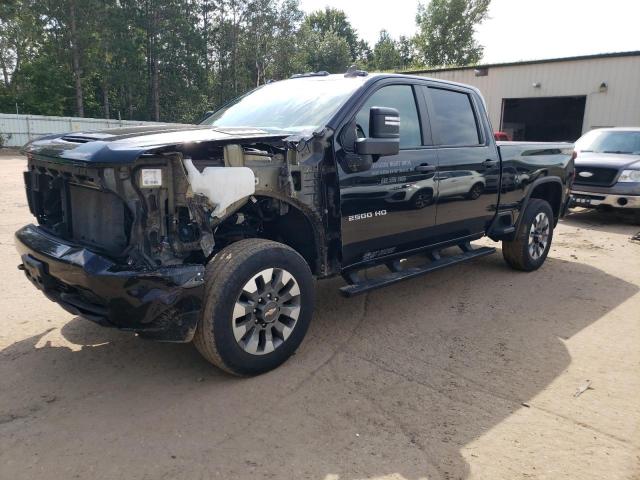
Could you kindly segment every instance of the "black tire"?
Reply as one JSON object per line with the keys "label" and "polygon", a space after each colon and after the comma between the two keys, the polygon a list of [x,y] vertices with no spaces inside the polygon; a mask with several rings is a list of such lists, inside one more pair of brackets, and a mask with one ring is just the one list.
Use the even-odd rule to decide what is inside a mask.
{"label": "black tire", "polygon": [[[288,359],[295,351],[303,340],[310,322],[315,302],[315,291],[313,278],[307,263],[295,250],[281,243],[260,239],[248,239],[239,241],[223,249],[209,263],[206,268],[204,308],[194,338],[194,343],[199,352],[209,361],[218,367],[232,374],[239,375],[257,375],[276,368]],[[253,354],[246,351],[234,335],[234,308],[248,282],[259,273],[272,268],[276,271],[284,270],[291,275],[299,288],[298,302],[299,312],[288,337],[283,340],[278,339],[279,345],[269,353]],[[258,321],[258,316],[250,312],[248,316],[248,324]],[[278,308],[278,318],[282,317]],[[263,335],[259,341],[265,340]]]}
{"label": "black tire", "polygon": [[[502,250],[505,261],[514,269],[525,271],[532,271],[537,269],[544,263],[549,251],[553,236],[553,230],[554,220],[552,208],[547,201],[540,199],[530,199],[528,202],[514,240],[502,242]],[[544,247],[542,249],[541,244],[532,239],[532,243],[536,244],[532,254],[530,240],[530,233],[533,225],[542,213],[548,221],[548,233]]]}
{"label": "black tire", "polygon": [[429,188],[425,188],[416,192],[413,196],[411,200],[411,207],[414,209],[421,209],[427,207],[433,203],[433,190]]}
{"label": "black tire", "polygon": [[472,186],[469,192],[467,193],[466,198],[469,199],[474,200],[480,197],[484,191],[485,188],[483,183],[478,182]]}

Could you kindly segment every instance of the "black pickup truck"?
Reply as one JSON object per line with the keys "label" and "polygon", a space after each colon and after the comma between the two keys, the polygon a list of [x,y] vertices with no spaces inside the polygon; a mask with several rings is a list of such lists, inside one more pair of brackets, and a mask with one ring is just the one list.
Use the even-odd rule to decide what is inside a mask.
{"label": "black pickup truck", "polygon": [[[161,125],[47,136],[25,146],[29,164],[24,175],[29,207],[38,224],[25,226],[15,234],[23,272],[46,296],[70,312],[103,325],[136,332],[139,336],[164,341],[193,342],[210,362],[233,374],[250,375],[276,368],[292,354],[304,338],[314,310],[314,279],[342,275],[346,283],[341,292],[350,296],[495,252],[493,247],[472,248],[470,242],[485,236],[501,242],[504,259],[515,269],[530,271],[542,266],[550,247],[554,227],[566,209],[573,173],[572,144],[526,143],[495,144],[481,94],[472,87],[415,76],[365,73],[351,68],[345,75],[314,73],[264,85],[228,103],[197,125]],[[364,279],[362,270],[384,264],[389,272]],[[407,268],[401,260],[414,255],[425,261]],[[446,247],[459,247],[459,253],[442,252]]]}

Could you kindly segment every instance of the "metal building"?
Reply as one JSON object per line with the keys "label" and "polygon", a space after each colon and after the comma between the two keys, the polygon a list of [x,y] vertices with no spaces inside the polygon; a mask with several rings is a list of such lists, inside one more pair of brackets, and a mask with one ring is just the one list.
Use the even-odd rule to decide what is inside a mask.
{"label": "metal building", "polygon": [[552,141],[564,140],[573,141],[583,133],[597,127],[622,126],[640,126],[640,51],[563,58],[461,67],[404,72],[473,85],[480,89],[486,101],[490,118],[495,130],[504,131],[515,140]]}

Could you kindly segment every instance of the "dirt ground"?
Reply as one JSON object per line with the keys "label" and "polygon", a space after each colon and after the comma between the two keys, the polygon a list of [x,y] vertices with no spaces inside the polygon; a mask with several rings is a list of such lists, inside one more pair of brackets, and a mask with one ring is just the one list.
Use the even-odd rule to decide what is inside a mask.
{"label": "dirt ground", "polygon": [[[627,218],[594,212],[573,212],[558,226],[550,255],[542,270],[527,274],[510,270],[498,254],[348,300],[339,296],[340,279],[318,282],[318,307],[307,337],[297,354],[277,371],[252,379],[231,378],[207,364],[190,345],[152,343],[72,317],[35,290],[15,267],[20,262],[13,247],[13,232],[31,220],[22,186],[23,159],[6,154],[0,158],[0,307],[4,315],[0,333],[0,479],[46,478],[209,479],[259,478],[332,480],[505,479],[640,479],[640,244],[629,240],[640,228]],[[575,398],[574,393],[589,380],[592,388]]]}

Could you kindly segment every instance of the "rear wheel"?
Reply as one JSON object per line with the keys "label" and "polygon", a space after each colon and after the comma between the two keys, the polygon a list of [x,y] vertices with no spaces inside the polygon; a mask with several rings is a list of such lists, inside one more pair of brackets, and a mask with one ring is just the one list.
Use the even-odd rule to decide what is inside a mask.
{"label": "rear wheel", "polygon": [[207,265],[204,308],[194,339],[195,346],[207,360],[226,371],[238,375],[252,375],[262,373],[277,367],[293,354],[302,341],[309,325],[315,300],[315,294],[312,275],[304,259],[296,252],[286,245],[262,239],[250,239],[237,242],[224,249]]}
{"label": "rear wheel", "polygon": [[553,235],[553,212],[549,203],[541,199],[532,199],[528,202],[514,240],[502,242],[502,250],[504,259],[512,268],[525,271],[532,271],[537,269],[544,263],[549,251]]}

